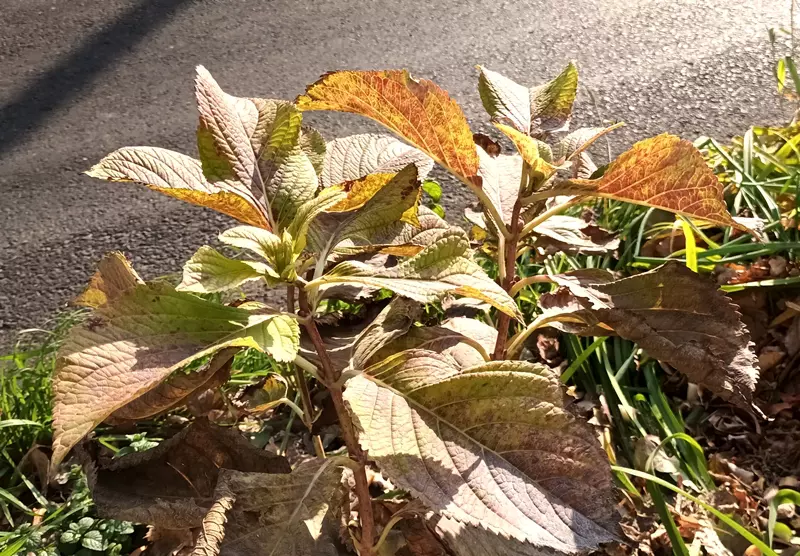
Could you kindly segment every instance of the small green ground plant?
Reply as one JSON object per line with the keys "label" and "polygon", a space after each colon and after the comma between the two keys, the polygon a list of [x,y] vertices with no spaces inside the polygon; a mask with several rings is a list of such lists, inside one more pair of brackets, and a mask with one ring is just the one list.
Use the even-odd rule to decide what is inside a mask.
{"label": "small green ground plant", "polygon": [[[614,243],[565,211],[595,197],[676,213],[687,226],[710,226],[752,234],[753,221],[735,220],[727,210],[721,185],[693,144],[668,134],[644,140],[605,167],[596,168],[586,150],[614,127],[567,130],[579,81],[572,63],[552,81],[530,89],[481,67],[478,92],[493,123],[518,151],[504,155],[498,141],[472,133],[459,106],[432,81],[412,79],[406,71],[344,71],[327,74],[292,102],[230,96],[201,66],[196,79],[199,160],[156,147],[127,147],[110,154],[88,172],[96,178],[141,183],[155,190],[232,216],[244,224],[221,233],[220,242],[239,251],[235,258],[205,245],[185,264],[181,284],[143,280],[121,253],[109,254],[78,301],[94,310],[70,333],[61,350],[53,384],[54,398],[52,474],[73,448],[85,468],[101,515],[195,533],[194,554],[363,554],[422,553],[420,537],[448,555],[578,553],[619,541],[617,494],[607,449],[589,424],[568,409],[561,377],[547,365],[521,359],[528,338],[546,326],[574,336],[617,336],[743,410],[752,412],[758,364],[736,308],[714,284],[675,260],[644,273],[622,278],[601,267],[521,276],[526,261],[536,249],[605,253]],[[289,406],[311,430],[326,404],[334,411],[343,449],[327,449],[316,435],[313,455],[292,467],[285,456],[256,448],[236,431],[198,419],[155,448],[106,461],[85,440],[100,423],[129,423],[149,419],[184,405],[193,393],[229,381],[232,357],[245,348],[258,350],[293,372],[297,404],[272,384],[260,407]],[[474,191],[480,207],[467,215],[479,234],[476,243],[421,204],[422,181],[437,162]],[[399,136],[365,134],[326,141],[303,121],[304,111],[333,110],[368,116]],[[387,520],[380,517],[369,488],[374,465],[404,501]],[[377,315],[347,332],[329,326],[341,303],[377,303]],[[283,308],[227,295],[252,282],[287,292]],[[456,297],[476,301],[483,318],[449,317],[446,308],[424,311],[423,306]],[[476,261],[476,251],[494,257],[496,281]],[[550,291],[525,295],[545,283]],[[626,467],[614,468],[624,485]],[[610,374],[602,388],[614,390]]]}

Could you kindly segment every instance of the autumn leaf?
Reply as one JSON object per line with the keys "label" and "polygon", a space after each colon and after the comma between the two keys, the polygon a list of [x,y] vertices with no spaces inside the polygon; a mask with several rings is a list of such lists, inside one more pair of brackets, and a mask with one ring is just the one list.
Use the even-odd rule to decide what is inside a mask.
{"label": "autumn leaf", "polygon": [[699,152],[690,142],[669,134],[663,134],[639,142],[611,163],[600,179],[575,179],[558,182],[554,187],[541,193],[541,197],[564,195],[584,195],[609,198],[652,207],[725,226],[742,227],[731,218],[722,195],[722,186]]}
{"label": "autumn leaf", "polygon": [[542,85],[529,89],[493,71],[479,66],[479,91],[484,107],[493,120],[512,127],[525,135],[538,135],[545,132],[563,131],[568,125],[577,91],[578,75],[576,67],[571,61],[562,72],[552,80]]}
{"label": "autumn leaf", "polygon": [[223,181],[211,183],[205,178],[200,162],[188,156],[165,149],[153,147],[125,147],[108,155],[85,173],[89,176],[115,182],[134,182],[170,196],[193,204],[213,209],[250,225],[262,227],[269,227],[265,209],[247,188],[234,181]]}
{"label": "autumn leaf", "polygon": [[364,329],[354,340],[350,366],[355,369],[362,369],[370,358],[387,344],[396,338],[405,334],[411,326],[415,322],[422,316],[421,306],[417,303],[400,297],[395,297]]}
{"label": "autumn leaf", "polygon": [[474,262],[469,258],[469,242],[460,230],[446,230],[432,243],[417,254],[402,261],[394,267],[378,268],[355,260],[341,263],[319,278],[306,285],[306,289],[314,293],[317,288],[330,284],[358,284],[391,290],[400,295],[421,303],[433,302],[448,294],[464,296],[485,301],[505,313],[515,318],[521,318],[515,302]]}
{"label": "autumn leaf", "polygon": [[[512,141],[525,162],[529,165],[532,176],[537,178],[538,181],[542,182],[554,175],[559,168],[549,162],[553,154],[546,152],[549,146],[545,143],[526,134],[520,132],[513,127],[495,122],[495,126],[502,132]],[[528,194],[528,191],[523,191],[523,194]]]}
{"label": "autumn leaf", "polygon": [[295,319],[287,315],[254,313],[244,309],[224,306],[174,289],[166,283],[155,282],[147,284],[137,283],[125,292],[116,292],[105,305],[99,306],[86,321],[72,329],[59,351],[53,380],[54,406],[52,471],[56,469],[71,447],[113,412],[158,386],[176,370],[199,357],[233,346],[252,347],[265,351],[279,361],[293,361],[299,346],[299,327]]}
{"label": "autumn leaf", "polygon": [[227,470],[255,473],[288,475],[291,469],[285,458],[257,448],[236,430],[216,426],[201,418],[156,447],[143,452],[135,452],[101,464],[91,461],[87,453],[80,453],[86,471],[94,502],[101,514],[116,519],[150,524],[171,529],[200,527],[215,498],[215,491],[220,475]]}
{"label": "autumn leaf", "polygon": [[408,490],[429,508],[444,517],[513,540],[518,554],[532,553],[534,548],[574,554],[616,539],[615,489],[606,456],[590,427],[564,410],[558,376],[546,367],[525,362],[495,361],[460,370],[450,358],[430,351],[414,350],[400,353],[368,369],[346,382],[345,400],[354,417],[360,444],[396,486]]}
{"label": "autumn leaf", "polygon": [[124,255],[120,252],[112,252],[105,255],[98,265],[98,269],[91,278],[88,287],[72,302],[77,305],[95,308],[99,307],[139,284],[143,284],[144,282]]}
{"label": "autumn leaf", "polygon": [[537,236],[536,245],[543,248],[571,254],[579,253],[589,255],[595,255],[604,254],[615,251],[619,246],[619,239],[609,232],[589,223],[579,218],[561,215],[554,215],[533,229],[533,233]]}
{"label": "autumn leaf", "polygon": [[406,70],[388,70],[384,71],[340,71],[327,74],[306,89],[306,93],[295,100],[298,108],[305,111],[314,110],[331,110],[354,113],[368,117],[385,126],[464,180],[480,187],[480,183],[477,177],[478,161],[469,127],[461,109],[446,92],[429,80],[414,80]]}
{"label": "autumn leaf", "polygon": [[104,422],[115,425],[132,423],[154,417],[172,409],[185,405],[190,399],[201,393],[224,384],[230,376],[230,366],[234,356],[240,349],[233,347],[223,349],[213,355],[210,361],[194,372],[188,373],[179,372],[175,373],[155,388],[135,399],[113,412]]}
{"label": "autumn leaf", "polygon": [[433,167],[433,161],[423,152],[400,141],[392,136],[376,134],[360,134],[332,140],[327,145],[321,177],[323,187],[359,179],[370,174],[395,174],[411,163],[417,165],[419,180],[424,179]]}
{"label": "autumn leaf", "polygon": [[[574,299],[566,314],[581,318],[585,324],[572,325],[570,332],[586,334],[596,332],[593,328],[599,324],[609,328],[625,339],[635,342],[653,358],[669,364],[695,382],[705,386],[715,394],[732,403],[747,410],[753,410],[753,395],[759,376],[757,359],[753,351],[748,332],[735,305],[708,279],[698,275],[677,262],[670,262],[654,270],[616,281],[609,272],[597,269],[583,270],[550,277],[558,284],[568,289]],[[552,293],[543,296],[543,303],[547,304]],[[575,309],[575,302],[584,309]]]}
{"label": "autumn leaf", "polygon": [[333,464],[333,460],[316,460],[302,462],[289,474],[247,472],[222,470],[215,493],[216,500],[202,523],[202,529],[193,555],[212,556],[219,554],[230,556],[335,556],[339,554],[332,538],[338,531],[328,515],[340,502],[337,492],[342,478],[342,469]]}

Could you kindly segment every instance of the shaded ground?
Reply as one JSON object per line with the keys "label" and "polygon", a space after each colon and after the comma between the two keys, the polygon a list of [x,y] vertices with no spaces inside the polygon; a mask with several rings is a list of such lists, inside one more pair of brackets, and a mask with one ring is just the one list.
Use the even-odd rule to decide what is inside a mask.
{"label": "shaded ground", "polygon": [[[195,117],[191,91],[194,66],[203,62],[229,92],[242,95],[292,98],[322,73],[333,69],[409,67],[415,74],[436,80],[461,102],[476,131],[485,120],[476,91],[476,62],[530,85],[556,73],[569,58],[579,60],[584,89],[578,107],[583,122],[615,117],[629,123],[614,139],[617,150],[646,135],[669,131],[691,138],[703,134],[727,138],[752,123],[782,121],[792,108],[775,96],[766,27],[789,24],[789,1],[713,0],[581,0],[567,3],[462,1],[361,3],[354,0],[274,0],[267,2],[192,0],[91,1],[87,0],[6,0],[0,15],[0,211],[0,345],[16,330],[40,323],[82,287],[96,262],[107,250],[120,249],[130,254],[143,276],[174,272],[193,250],[229,224],[227,219],[136,187],[101,183],[79,174],[111,149],[126,145],[151,144],[193,153]],[[312,121],[330,137],[363,131],[371,125],[354,117],[314,115]],[[469,197],[459,185],[445,184],[449,218],[455,222]]]}

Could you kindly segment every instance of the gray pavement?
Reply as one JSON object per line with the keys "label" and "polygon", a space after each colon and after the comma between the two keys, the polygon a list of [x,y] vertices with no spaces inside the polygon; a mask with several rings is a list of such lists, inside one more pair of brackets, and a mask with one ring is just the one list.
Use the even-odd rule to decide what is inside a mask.
{"label": "gray pavement", "polygon": [[[125,250],[146,278],[177,270],[194,249],[231,224],[226,218],[131,185],[102,183],[79,174],[109,151],[124,145],[157,145],[192,154],[196,121],[192,93],[194,65],[205,64],[227,91],[239,95],[293,98],[322,73],[336,69],[408,68],[416,75],[437,81],[461,103],[475,130],[487,130],[477,92],[475,64],[481,64],[530,85],[556,74],[569,59],[577,59],[584,88],[579,98],[577,123],[598,123],[605,117],[629,122],[612,143],[618,152],[643,136],[669,131],[691,139],[702,133],[726,139],[751,124],[784,121],[793,108],[775,94],[767,27],[789,24],[789,0],[584,0],[555,2],[536,0],[435,0],[431,1],[279,0],[4,0],[0,12],[0,346],[18,329],[40,325],[82,288],[104,251]],[[330,138],[373,129],[369,122],[350,115],[312,114],[308,118]],[[444,182],[450,219],[456,222],[470,195],[454,182]]]}

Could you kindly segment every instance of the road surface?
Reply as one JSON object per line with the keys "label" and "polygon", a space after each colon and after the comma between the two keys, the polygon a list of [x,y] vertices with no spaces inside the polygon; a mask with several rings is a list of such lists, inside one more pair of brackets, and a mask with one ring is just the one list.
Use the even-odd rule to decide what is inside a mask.
{"label": "road surface", "polygon": [[[293,98],[322,73],[336,69],[409,68],[413,74],[435,80],[461,103],[475,130],[488,130],[476,90],[476,63],[530,85],[555,75],[569,59],[578,60],[583,87],[578,104],[578,122],[599,124],[606,117],[628,122],[612,141],[617,152],[643,136],[669,131],[691,139],[702,133],[727,138],[753,123],[784,121],[793,108],[775,94],[767,27],[789,25],[789,0],[581,0],[556,2],[541,0],[408,0],[390,1],[320,0],[4,0],[0,16],[0,345],[9,341],[15,330],[40,325],[84,286],[97,260],[108,250],[125,250],[145,278],[175,271],[192,252],[231,223],[225,218],[132,185],[103,183],[80,173],[113,149],[128,145],[157,145],[193,154],[196,119],[192,93],[193,67],[204,63],[227,91],[238,95]],[[371,129],[371,123],[351,115],[313,114],[309,119],[331,138]],[[460,185],[445,182],[449,218],[455,222],[470,196]]]}

